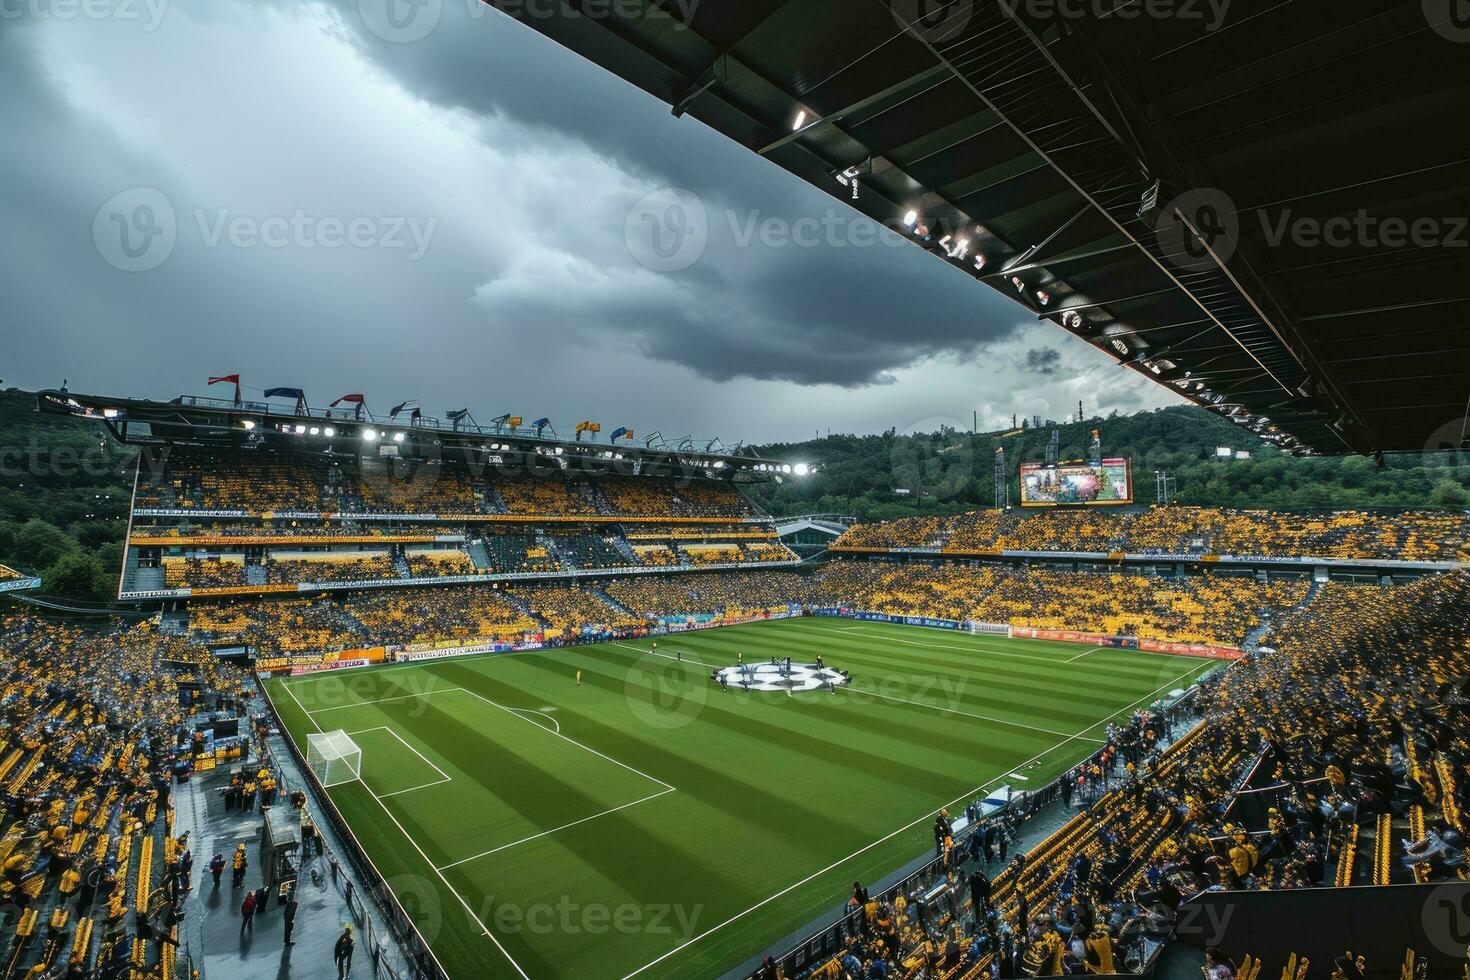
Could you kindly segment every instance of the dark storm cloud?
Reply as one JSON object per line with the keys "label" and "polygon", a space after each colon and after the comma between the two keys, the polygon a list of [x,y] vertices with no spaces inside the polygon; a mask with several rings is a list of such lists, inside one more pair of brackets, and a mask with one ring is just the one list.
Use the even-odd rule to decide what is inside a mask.
{"label": "dark storm cloud", "polygon": [[1051,348],[1036,348],[1026,351],[1024,369],[1031,373],[1044,376],[1054,376],[1059,372],[1061,365],[1061,355],[1058,350]]}
{"label": "dark storm cloud", "polygon": [[[483,410],[619,419],[619,424],[730,434],[737,417],[747,439],[794,436],[823,418],[862,432],[939,416],[1010,412],[1118,387],[1106,358],[1068,349],[1069,378],[1045,378],[1013,369],[1039,334],[1062,336],[971,279],[875,227],[833,199],[493,11],[472,17],[463,0],[442,0],[443,22],[419,43],[391,45],[365,29],[358,0],[240,7],[174,0],[155,29],[112,17],[0,19],[0,118],[8,148],[0,157],[0,261],[8,271],[0,295],[9,382],[36,387],[69,377],[77,390],[168,396],[201,389],[205,375],[242,372],[250,385],[305,385],[316,405],[347,391],[367,391],[376,406],[418,396]],[[341,221],[410,219],[435,229],[420,260],[384,248],[330,249],[313,240],[244,248],[209,236],[220,220],[287,221],[295,214]],[[145,190],[160,194],[175,218],[176,246],[150,271],[124,272],[96,234],[116,232],[112,198]],[[666,187],[688,188],[708,235],[690,261],[665,270],[632,247],[641,202]]]}
{"label": "dark storm cloud", "polygon": [[[782,171],[691,118],[675,119],[667,107],[580,57],[569,55],[526,25],[476,0],[443,0],[432,31],[420,40],[398,44],[376,35],[362,16],[360,0],[334,0],[351,41],[415,95],[481,119],[513,119],[549,141],[583,143],[624,171],[657,186],[689,189],[702,200],[710,218],[710,249],[696,265],[672,277],[695,304],[670,304],[661,290],[582,312],[589,320],[621,333],[647,355],[682,365],[712,379],[752,378],[857,386],[891,381],[891,371],[936,354],[970,357],[981,345],[1008,337],[1022,320],[1013,304],[909,245],[878,243],[878,227],[839,201]],[[788,228],[803,221],[838,227],[811,247],[763,245],[756,228]],[[515,311],[523,323],[536,312],[522,307]],[[576,213],[562,216],[574,235]],[[873,244],[845,245],[850,237]]]}

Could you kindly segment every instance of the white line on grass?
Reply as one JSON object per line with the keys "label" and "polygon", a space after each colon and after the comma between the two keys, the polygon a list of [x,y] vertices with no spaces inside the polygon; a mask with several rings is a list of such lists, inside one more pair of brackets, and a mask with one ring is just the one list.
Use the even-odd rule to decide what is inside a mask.
{"label": "white line on grass", "polygon": [[450,693],[457,691],[464,691],[464,688],[444,688],[404,695],[373,700],[358,701],[311,710],[308,714],[315,714],[347,708],[352,708],[423,697],[435,694]]}
{"label": "white line on grass", "polygon": [[445,778],[407,788],[382,794],[380,794],[382,798],[388,798],[443,784],[453,780]]}
{"label": "white line on grass", "polygon": [[1092,653],[1105,649],[1105,647],[1099,646],[1087,650],[1070,658],[1065,661],[1067,663],[1071,663],[1081,659]]}
{"label": "white line on grass", "polygon": [[673,786],[658,792],[604,811],[556,827],[441,866],[439,870],[446,870],[499,852],[586,822],[594,820],[665,795],[674,791]]}
{"label": "white line on grass", "polygon": [[[375,731],[386,731],[433,769],[442,777],[440,781],[450,781],[451,777],[401,736],[393,727],[384,725],[347,733],[351,735],[355,735]],[[386,796],[394,794],[382,794]]]}
{"label": "white line on grass", "polygon": [[[1008,777],[1003,774],[961,795],[942,807],[932,810],[900,828],[764,899],[747,909],[701,933],[624,976],[621,980],[629,980],[730,924],[737,921],[806,884],[920,824],[943,809],[956,805]],[[1131,709],[1199,668],[1187,671],[1129,705],[1114,712],[1013,768],[1024,769],[1115,716]]]}
{"label": "white line on grass", "polygon": [[[849,690],[855,694],[863,694],[892,701],[928,708],[944,713],[961,715],[1011,727],[1065,737],[1069,737],[1066,732],[1041,727],[1013,721],[998,717],[974,713],[958,709],[944,707],[884,694],[864,688],[848,687],[842,689]],[[1078,736],[1070,736],[1085,741],[1103,742],[1103,740]]]}
{"label": "white line on grass", "polygon": [[439,868],[435,866],[420,847],[412,835],[408,833],[380,796],[364,783],[362,783],[365,790],[373,797],[414,849],[445,886],[456,898],[473,921],[480,926],[484,935],[490,938],[506,959],[524,980],[530,980],[529,976],[511,956],[498,939],[474,911],[467,901],[453,885],[449,883]]}
{"label": "white line on grass", "polygon": [[674,661],[684,663],[688,663],[703,667],[713,668],[713,665],[701,662],[692,658],[683,658],[660,653],[650,650],[645,650],[639,647],[619,641],[612,641],[611,645],[617,646],[638,651],[643,654],[660,657]]}
{"label": "white line on grass", "polygon": [[[506,709],[519,714],[529,714],[538,715],[546,719],[551,722],[553,734],[560,734],[560,729],[559,722],[553,717],[545,712],[539,711],[532,709]],[[543,724],[541,727],[546,728]]]}
{"label": "white line on grass", "polygon": [[670,790],[676,789],[672,785],[611,757],[557,731],[553,731],[519,714],[515,710],[483,696],[472,690],[461,688],[460,690],[484,702],[507,712],[513,716],[591,753],[603,759]]}
{"label": "white line on grass", "polygon": [[[358,781],[369,795],[373,797],[409,843],[449,891],[459,902],[469,916],[482,930],[483,934],[490,939],[523,980],[530,980],[530,978],[478,916],[463,896],[444,876],[422,850],[412,836],[406,830],[379,796],[359,777]],[[320,732],[324,731],[291,690],[283,683],[283,687],[306,715],[307,720]]]}

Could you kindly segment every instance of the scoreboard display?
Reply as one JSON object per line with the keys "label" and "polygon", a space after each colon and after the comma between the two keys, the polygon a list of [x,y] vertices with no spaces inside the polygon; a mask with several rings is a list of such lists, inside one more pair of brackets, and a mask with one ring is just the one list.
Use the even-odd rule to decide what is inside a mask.
{"label": "scoreboard display", "polygon": [[1054,465],[1039,463],[1023,463],[1020,467],[1021,506],[1116,505],[1133,503],[1133,493],[1130,462],[1125,458],[1106,458],[1095,464],[1083,461],[1065,462]]}

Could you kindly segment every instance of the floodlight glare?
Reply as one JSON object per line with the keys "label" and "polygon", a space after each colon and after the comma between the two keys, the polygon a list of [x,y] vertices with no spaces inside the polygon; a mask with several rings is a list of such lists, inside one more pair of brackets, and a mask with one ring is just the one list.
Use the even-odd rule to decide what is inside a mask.
{"label": "floodlight glare", "polygon": [[398,432],[393,435],[393,441],[396,443],[401,443],[405,441],[405,434],[402,432]]}
{"label": "floodlight glare", "polygon": [[331,438],[336,436],[336,431],[334,427],[328,426],[322,431],[326,437]]}
{"label": "floodlight glare", "polygon": [[809,474],[810,468],[807,463],[797,463],[794,468],[794,474],[798,476],[805,476]]}
{"label": "floodlight glare", "polygon": [[376,431],[370,428],[364,428],[361,432],[362,441],[371,442],[378,440],[378,435]]}

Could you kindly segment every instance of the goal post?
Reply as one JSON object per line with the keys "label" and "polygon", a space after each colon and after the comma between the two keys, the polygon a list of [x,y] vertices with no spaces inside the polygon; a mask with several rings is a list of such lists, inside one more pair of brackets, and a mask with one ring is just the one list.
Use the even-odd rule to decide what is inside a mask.
{"label": "goal post", "polygon": [[308,734],[307,759],[308,765],[322,787],[326,788],[358,780],[361,776],[361,749],[344,730],[322,733]]}

